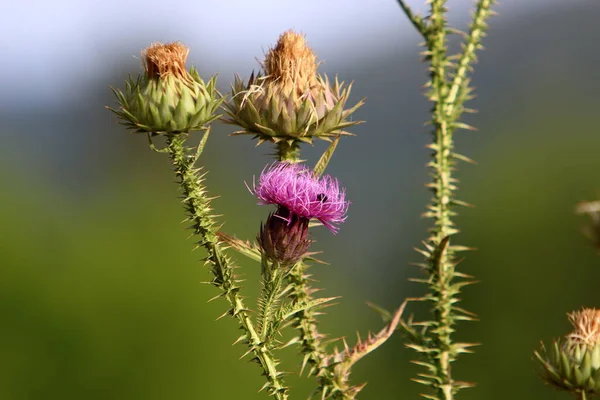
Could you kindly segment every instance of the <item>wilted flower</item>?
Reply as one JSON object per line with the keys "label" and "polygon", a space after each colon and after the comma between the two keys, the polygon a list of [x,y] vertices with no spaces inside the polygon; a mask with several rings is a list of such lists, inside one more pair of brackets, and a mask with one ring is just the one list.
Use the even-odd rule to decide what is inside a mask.
{"label": "wilted flower", "polygon": [[552,348],[548,350],[542,345],[541,351],[534,353],[543,366],[543,378],[550,384],[557,388],[575,393],[585,393],[589,395],[600,395],[600,310],[588,308],[568,314],[568,316],[575,329],[561,340],[554,341]]}
{"label": "wilted flower", "polygon": [[126,83],[126,89],[124,93],[117,89],[113,89],[120,106],[120,110],[113,110],[122,120],[124,125],[139,132],[162,133],[176,133],[202,129],[209,122],[218,117],[215,113],[222,101],[217,95],[216,86],[216,77],[205,83],[193,66],[188,73],[185,64],[190,49],[179,43],[173,43],[167,44],[155,43],[142,52],[143,64],[146,72],[135,80],[129,79]]}
{"label": "wilted flower", "polygon": [[273,164],[262,172],[258,182],[252,190],[262,205],[272,204],[285,208],[295,215],[308,219],[317,219],[333,233],[337,233],[337,226],[345,220],[349,202],[345,200],[345,191],[339,185],[337,180],[328,175],[317,178],[308,167],[297,164],[291,164],[283,162]]}
{"label": "wilted flower", "polygon": [[265,254],[271,259],[284,264],[293,264],[302,258],[306,253],[311,242],[308,236],[308,224],[311,219],[317,219],[335,234],[338,230],[337,225],[345,220],[349,203],[345,199],[345,191],[339,187],[338,181],[329,176],[315,177],[310,169],[299,164],[275,163],[262,172],[258,183],[254,185],[252,191],[262,205],[272,204],[278,207],[275,213],[270,214],[258,237],[259,242]]}
{"label": "wilted flower", "polygon": [[348,120],[349,116],[362,105],[362,101],[351,108],[343,110],[350,93],[351,85],[346,86],[336,81],[332,87],[327,77],[318,75],[316,56],[307,44],[303,35],[288,30],[281,35],[275,47],[269,50],[262,65],[263,71],[256,75],[252,74],[246,85],[238,76],[233,84],[231,102],[224,105],[229,117],[224,121],[244,128],[234,134],[250,134],[259,138],[259,142],[270,141],[275,142],[286,141],[290,144],[298,142],[311,142],[314,137],[327,140],[333,136],[346,133],[343,129],[360,122]]}

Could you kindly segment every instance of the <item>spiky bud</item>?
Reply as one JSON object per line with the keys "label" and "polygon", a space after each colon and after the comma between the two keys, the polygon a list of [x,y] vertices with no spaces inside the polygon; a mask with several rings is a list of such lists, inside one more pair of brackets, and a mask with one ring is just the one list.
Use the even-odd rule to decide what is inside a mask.
{"label": "spiky bud", "polygon": [[193,66],[188,72],[185,65],[189,49],[180,43],[171,43],[167,44],[155,43],[142,52],[142,56],[145,73],[141,75],[135,80],[130,78],[126,83],[126,88],[124,92],[117,89],[113,89],[120,107],[119,110],[113,110],[119,117],[124,125],[138,132],[165,133],[178,133],[201,129],[208,123],[218,117],[215,112],[222,102],[216,90],[216,77],[212,77],[206,84]]}
{"label": "spiky bud", "polygon": [[262,65],[263,69],[259,74],[252,74],[247,84],[236,76],[232,89],[231,102],[224,104],[228,117],[224,121],[239,126],[243,129],[233,134],[250,134],[259,138],[259,143],[266,141],[277,143],[285,140],[291,144],[297,142],[312,142],[313,138],[328,140],[333,136],[346,133],[344,129],[360,122],[348,120],[350,116],[363,102],[361,101],[350,109],[343,109],[350,94],[351,85],[346,86],[336,80],[333,87],[326,76],[318,75],[316,57],[311,48],[307,46],[304,36],[290,30],[281,35],[275,47],[269,50]]}
{"label": "spiky bud", "polygon": [[541,351],[535,353],[538,360],[542,363],[544,380],[556,388],[576,393],[584,393],[588,395],[600,395],[600,310],[587,308],[568,314],[569,319],[575,328],[573,332],[567,335],[561,340],[555,340],[551,348],[547,351],[543,343]]}
{"label": "spiky bud", "polygon": [[284,207],[279,207],[276,212],[269,215],[265,224],[261,225],[261,229],[258,238],[259,243],[267,258],[283,265],[293,265],[305,255],[310,245],[311,241],[308,237],[308,231],[309,219],[294,214]]}

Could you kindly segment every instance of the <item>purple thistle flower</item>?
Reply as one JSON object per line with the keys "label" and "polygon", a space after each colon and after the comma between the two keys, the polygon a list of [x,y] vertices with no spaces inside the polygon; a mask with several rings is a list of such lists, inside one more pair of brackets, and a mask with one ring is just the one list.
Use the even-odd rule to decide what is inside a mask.
{"label": "purple thistle flower", "polygon": [[261,205],[273,204],[286,209],[297,216],[309,219],[317,219],[334,234],[338,232],[338,225],[345,221],[349,203],[345,198],[345,190],[340,187],[337,180],[326,174],[319,178],[313,176],[313,172],[307,167],[300,164],[292,164],[284,162],[277,162],[265,168],[261,173],[258,184],[255,183],[251,191],[258,199]]}

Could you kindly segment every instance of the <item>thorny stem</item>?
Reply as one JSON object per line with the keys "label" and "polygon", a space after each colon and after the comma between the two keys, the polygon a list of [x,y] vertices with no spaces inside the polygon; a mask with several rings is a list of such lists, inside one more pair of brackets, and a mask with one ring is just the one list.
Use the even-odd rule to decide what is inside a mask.
{"label": "thorny stem", "polygon": [[[307,364],[310,367],[309,374],[313,374],[318,375],[320,371],[327,368],[325,361],[327,354],[321,342],[322,336],[317,330],[315,312],[310,308],[301,312],[296,315],[296,325],[300,333],[300,337],[302,350],[305,355],[305,359],[303,362],[303,369]],[[290,296],[295,303],[302,305],[309,304],[312,299],[312,292],[308,284],[309,277],[306,273],[307,265],[300,261],[289,273],[289,280],[293,287]]]}
{"label": "thorny stem", "polygon": [[[234,268],[232,264],[225,254],[216,234],[216,230],[210,212],[209,200],[202,182],[202,177],[194,167],[198,155],[191,154],[190,149],[185,147],[186,134],[172,134],[167,136],[167,149],[184,196],[183,202],[188,213],[195,234],[200,237],[199,244],[205,248],[208,254],[206,259],[214,276],[212,283],[223,291],[220,297],[224,297],[228,302],[230,306],[228,313],[237,319],[246,336],[249,348],[255,359],[262,368],[267,380],[267,387],[271,395],[278,400],[288,400],[288,391],[281,379],[281,373],[276,370],[277,363],[271,352],[261,340],[259,335],[256,331],[245,306],[239,293],[240,288],[233,272]],[[207,130],[204,135],[209,135]]]}
{"label": "thorny stem", "polygon": [[427,28],[425,23],[422,17],[413,13],[411,9],[404,0],[397,0],[400,6],[408,18],[414,26],[418,32],[422,34],[424,38],[427,38],[426,32]]}
{"label": "thorny stem", "polygon": [[471,26],[471,30],[459,61],[446,101],[446,112],[448,116],[454,117],[453,120],[457,120],[461,115],[455,115],[455,106],[457,98],[460,98],[460,92],[465,90],[467,74],[471,65],[476,59],[476,52],[481,46],[481,41],[485,31],[486,21],[493,13],[491,9],[496,0],[479,0],[476,6],[476,9]]}
{"label": "thorny stem", "polygon": [[[454,159],[459,157],[454,153],[453,132],[458,126],[456,122],[464,111],[463,104],[468,97],[468,84],[467,75],[475,58],[475,52],[481,45],[486,20],[491,14],[491,6],[495,0],[478,0],[470,31],[456,68],[452,71],[448,58],[446,13],[445,0],[430,0],[430,16],[425,20],[420,16],[413,13],[403,0],[398,0],[402,9],[419,32],[423,35],[427,49],[426,59],[430,64],[430,80],[431,90],[429,97],[434,104],[432,111],[433,143],[428,147],[433,150],[431,164],[433,182],[429,186],[434,194],[426,215],[434,220],[428,241],[431,249],[438,248],[444,239],[458,232],[451,218],[456,214],[452,210],[453,205],[462,204],[454,198],[455,184],[456,180],[452,175]],[[453,287],[452,281],[456,274],[454,270],[456,263],[453,254],[455,247],[449,246],[447,250],[437,254],[430,250],[428,256],[429,266],[427,270],[430,275],[429,284],[431,292],[427,297],[435,302],[434,308],[435,328],[428,331],[431,341],[431,351],[427,353],[436,377],[429,382],[436,388],[438,398],[452,400],[455,392],[462,386],[454,381],[451,374],[451,365],[458,353],[451,337],[458,312],[453,306],[456,301],[457,290]],[[448,76],[453,77],[449,83]]]}
{"label": "thorny stem", "polygon": [[[446,39],[445,0],[433,0],[431,4],[430,33],[426,41],[430,52],[431,74],[431,79],[434,102],[433,114],[434,134],[434,143],[433,184],[434,196],[431,209],[434,213],[434,227],[429,240],[436,246],[440,243],[444,237],[452,235],[457,231],[452,227],[450,210],[453,186],[451,179],[451,155],[453,144],[452,138],[443,107],[446,102],[447,91],[446,70],[448,64]],[[451,337],[452,323],[450,316],[452,309],[452,303],[448,301],[449,292],[443,286],[438,293],[438,304],[435,308],[435,318],[438,323],[437,329],[433,333],[435,345],[439,351],[434,361],[436,365],[439,380],[438,395],[447,400],[453,399],[452,386],[452,378],[450,364],[453,360],[449,351],[452,341]],[[437,279],[441,282],[447,280],[445,275],[452,266],[451,254],[445,252],[439,263],[440,270]]]}
{"label": "thorny stem", "polygon": [[271,337],[273,332],[271,332],[273,319],[275,315],[277,304],[281,296],[283,282],[285,275],[280,264],[276,262],[272,262],[268,260],[263,256],[262,262],[263,266],[262,278],[263,284],[262,296],[259,302],[259,320],[258,325],[260,329],[260,336],[262,341],[271,349],[273,348]]}
{"label": "thorny stem", "polygon": [[300,149],[300,145],[298,141],[293,141],[291,144],[287,141],[284,140],[277,143],[277,151],[276,155],[279,161],[286,161],[292,163],[296,163],[300,161],[299,159]]}
{"label": "thorny stem", "polygon": [[[318,377],[320,389],[324,399],[329,393],[334,399],[351,400],[355,397],[349,394],[351,388],[347,380],[338,380],[328,365],[328,354],[322,342],[323,335],[319,333],[316,322],[316,313],[313,308],[309,307],[295,315],[295,323],[299,333],[300,342],[304,356],[302,367],[309,366],[309,375],[313,375]],[[303,262],[299,262],[290,271],[288,279],[293,288],[290,297],[295,304],[306,305],[311,303],[313,290],[309,285],[309,277],[306,273],[307,265]],[[277,147],[279,160],[295,163],[299,161],[299,145],[290,145],[286,142],[279,142]]]}
{"label": "thorny stem", "polygon": [[[318,377],[319,385],[319,389],[322,393],[324,398],[329,395],[335,399],[346,400],[351,400],[355,398],[351,394],[351,387],[347,379],[337,379],[328,362],[328,354],[322,342],[323,335],[319,333],[316,323],[316,312],[311,308],[308,308],[296,314],[296,326],[299,331],[299,337],[304,357],[302,368],[309,367],[309,375],[313,375]],[[289,277],[289,281],[293,287],[290,296],[295,303],[301,305],[306,305],[311,302],[313,290],[308,285],[309,277],[306,273],[307,265],[300,261],[290,272]]]}

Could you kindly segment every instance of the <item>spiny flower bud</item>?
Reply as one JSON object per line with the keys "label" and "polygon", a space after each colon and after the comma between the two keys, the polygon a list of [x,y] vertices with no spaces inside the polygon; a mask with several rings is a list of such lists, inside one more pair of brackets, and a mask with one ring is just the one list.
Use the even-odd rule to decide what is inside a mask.
{"label": "spiny flower bud", "polygon": [[259,138],[259,144],[265,141],[277,142],[286,141],[291,145],[298,142],[312,143],[313,138],[328,140],[333,136],[347,133],[343,129],[361,122],[349,121],[349,116],[364,103],[361,101],[350,109],[343,109],[350,94],[351,86],[336,81],[332,87],[328,78],[317,74],[317,59],[312,50],[306,44],[304,36],[292,31],[287,31],[281,35],[275,47],[269,50],[262,65],[263,71],[256,75],[252,74],[247,84],[237,76],[233,85],[231,102],[224,104],[228,117],[225,121],[243,128],[233,134],[250,134]]}
{"label": "spiny flower bud", "polygon": [[535,352],[535,356],[543,365],[543,377],[546,382],[559,389],[581,394],[594,395],[600,395],[600,310],[596,309],[585,309],[568,314],[569,319],[575,329],[561,340],[555,340],[551,349],[547,350],[543,344],[540,352]]}
{"label": "spiny flower bud", "polygon": [[146,72],[134,80],[130,78],[126,83],[126,88],[124,93],[117,89],[113,89],[120,107],[119,111],[110,109],[117,114],[124,125],[139,132],[162,133],[176,133],[202,129],[206,124],[218,117],[215,112],[222,102],[216,92],[216,77],[211,78],[206,84],[193,66],[188,73],[185,64],[190,49],[179,43],[172,43],[168,44],[154,43],[142,52],[143,64]]}
{"label": "spiny flower bud", "polygon": [[279,207],[277,211],[269,215],[265,224],[261,225],[261,229],[258,238],[259,243],[265,254],[268,258],[284,265],[293,265],[305,255],[310,245],[311,241],[308,237],[308,229],[309,219],[294,214],[284,207]]}

